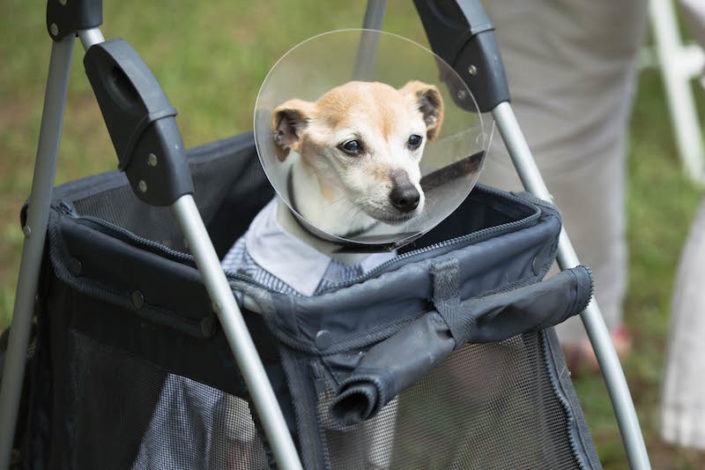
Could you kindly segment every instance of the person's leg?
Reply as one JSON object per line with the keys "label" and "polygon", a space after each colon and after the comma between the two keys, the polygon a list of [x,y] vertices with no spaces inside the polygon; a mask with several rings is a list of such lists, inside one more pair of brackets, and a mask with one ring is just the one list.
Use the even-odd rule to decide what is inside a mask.
{"label": "person's leg", "polygon": [[[624,201],[626,130],[631,108],[636,69],[636,55],[642,42],[648,3],[641,0],[608,1],[556,0],[492,0],[486,3],[490,17],[497,27],[496,34],[506,67],[514,108],[548,186],[562,212],[564,222],[582,262],[592,268],[595,278],[596,294],[609,328],[613,331],[621,322],[621,310],[625,287],[626,261]],[[500,139],[496,138],[480,182],[511,190],[521,190],[521,186]],[[586,337],[578,318],[557,328],[562,341],[572,343],[584,341]]]}
{"label": "person's leg", "polygon": [[705,450],[705,360],[705,279],[705,201],[703,201],[690,232],[688,240],[682,254],[674,291],[671,315],[671,325],[662,399],[661,420],[661,433],[664,441],[682,446],[694,447]]}

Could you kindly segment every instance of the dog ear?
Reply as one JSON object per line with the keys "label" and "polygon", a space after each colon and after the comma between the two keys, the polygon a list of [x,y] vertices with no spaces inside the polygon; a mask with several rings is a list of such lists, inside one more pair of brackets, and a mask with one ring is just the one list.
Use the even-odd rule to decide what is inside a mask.
{"label": "dog ear", "polygon": [[443,119],[444,109],[443,101],[440,93],[436,86],[417,81],[409,81],[399,90],[403,93],[410,94],[416,101],[418,110],[422,113],[424,121],[427,127],[427,137],[429,141],[433,141],[439,135]]}
{"label": "dog ear", "polygon": [[280,161],[284,161],[288,155],[290,150],[298,151],[298,147],[303,129],[307,126],[310,119],[314,104],[309,102],[297,99],[292,99],[275,108],[272,114],[272,132],[275,150],[277,156]]}

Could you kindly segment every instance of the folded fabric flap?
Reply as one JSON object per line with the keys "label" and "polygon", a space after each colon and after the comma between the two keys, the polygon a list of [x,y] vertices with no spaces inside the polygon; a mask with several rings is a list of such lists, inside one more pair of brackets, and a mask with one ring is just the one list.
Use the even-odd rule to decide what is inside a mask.
{"label": "folded fabric flap", "polygon": [[455,348],[455,342],[451,336],[446,323],[437,312],[433,311],[426,314],[411,323],[394,335],[371,348],[348,378],[342,382],[337,395],[330,407],[331,416],[339,423],[345,425],[353,425],[373,416],[399,393],[413,384],[449,356]]}
{"label": "folded fabric flap", "polygon": [[469,343],[497,342],[519,334],[545,328],[559,324],[568,318],[581,312],[586,308],[592,295],[592,279],[589,269],[583,266],[579,266],[560,273],[543,282],[523,287],[510,291],[461,302],[458,308],[460,313],[452,316],[451,331],[456,332],[455,339],[459,344]]}
{"label": "folded fabric flap", "polygon": [[[333,419],[345,426],[353,425],[372,417],[398,394],[415,383],[426,374],[440,364],[456,349],[469,342],[497,342],[522,333],[553,326],[584,310],[592,296],[592,280],[589,269],[579,265],[540,283],[461,302],[447,300],[441,305],[437,303],[436,307],[445,312],[430,311],[412,322],[392,336],[372,347],[359,362],[356,367],[340,384],[337,395],[329,408]],[[457,292],[448,286],[448,276],[443,279],[447,292]]]}

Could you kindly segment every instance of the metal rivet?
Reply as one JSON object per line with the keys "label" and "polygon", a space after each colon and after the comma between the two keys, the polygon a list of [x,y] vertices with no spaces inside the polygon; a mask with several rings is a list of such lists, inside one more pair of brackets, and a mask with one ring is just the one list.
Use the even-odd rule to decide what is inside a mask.
{"label": "metal rivet", "polygon": [[478,72],[477,66],[471,65],[468,68],[468,72],[471,76],[475,76]]}
{"label": "metal rivet", "polygon": [[136,290],[132,292],[130,297],[132,305],[135,309],[141,309],[144,305],[144,297],[142,293],[138,290]]}
{"label": "metal rivet", "polygon": [[215,332],[215,322],[213,316],[209,316],[202,319],[200,323],[200,327],[202,335],[206,337],[214,336],[213,335]]}
{"label": "metal rivet", "polygon": [[315,339],[315,344],[319,349],[324,350],[328,348],[332,345],[333,340],[332,336],[330,332],[326,330],[321,330],[316,333]]}
{"label": "metal rivet", "polygon": [[76,258],[72,258],[69,260],[68,267],[69,271],[72,275],[77,276],[81,275],[82,267],[82,263]]}
{"label": "metal rivet", "polygon": [[147,184],[144,180],[140,180],[138,183],[138,190],[143,193],[146,193],[148,188],[147,185]]}
{"label": "metal rivet", "polygon": [[458,99],[463,100],[467,97],[468,94],[466,90],[465,90],[462,89],[458,91],[457,94]]}
{"label": "metal rivet", "polygon": [[158,160],[156,155],[152,153],[151,153],[148,155],[147,164],[152,167],[156,167],[158,163]]}
{"label": "metal rivet", "polygon": [[31,235],[31,228],[27,225],[25,225],[22,230],[25,236],[25,237],[29,238]]}
{"label": "metal rivet", "polygon": [[59,0],[60,5],[65,6],[66,6],[67,2],[67,0]]}
{"label": "metal rivet", "polygon": [[59,31],[58,27],[56,23],[52,23],[50,26],[50,32],[52,36],[57,36],[59,33]]}

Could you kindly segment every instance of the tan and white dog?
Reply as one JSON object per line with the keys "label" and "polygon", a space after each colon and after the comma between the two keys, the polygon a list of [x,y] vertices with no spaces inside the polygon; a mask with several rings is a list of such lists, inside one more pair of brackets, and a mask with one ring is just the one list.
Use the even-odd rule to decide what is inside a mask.
{"label": "tan and white dog", "polygon": [[[412,80],[398,90],[384,83],[353,81],[332,89],[315,102],[292,99],[277,107],[272,113],[272,129],[277,159],[291,171],[289,194],[290,203],[302,217],[319,229],[342,238],[350,238],[354,234],[370,234],[382,223],[392,225],[404,224],[420,214],[424,208],[425,196],[420,184],[421,178],[420,163],[426,143],[435,139],[439,134],[443,119],[443,101],[436,86]],[[393,436],[397,401],[393,400],[377,416],[360,425],[354,436],[349,436],[345,430],[327,429],[328,433],[343,432],[347,438],[331,440],[329,446],[335,446],[335,442],[348,442],[350,437],[358,440],[358,445],[328,450],[334,466],[343,468],[354,462],[364,461],[365,468],[389,469],[391,446],[388,440]],[[296,221],[288,208],[279,201],[278,220],[282,228],[317,250],[340,262],[351,264],[359,263],[369,255],[335,253],[338,246],[311,234]],[[325,398],[319,396],[321,412],[326,414],[329,403]],[[365,448],[364,455],[352,455]],[[285,260],[288,253],[278,253]]]}
{"label": "tan and white dog", "polygon": [[[372,230],[379,222],[393,225],[407,223],[423,211],[425,196],[420,184],[421,174],[419,166],[426,143],[435,139],[439,134],[443,118],[443,101],[436,86],[412,80],[398,90],[384,83],[352,81],[331,90],[314,103],[294,98],[277,107],[272,114],[272,128],[276,154],[282,164],[290,163],[292,175],[291,203],[303,217],[316,227],[328,233],[345,238]],[[307,234],[291,217],[287,210],[279,210],[279,220],[284,228],[319,250],[330,255],[335,247]]]}

